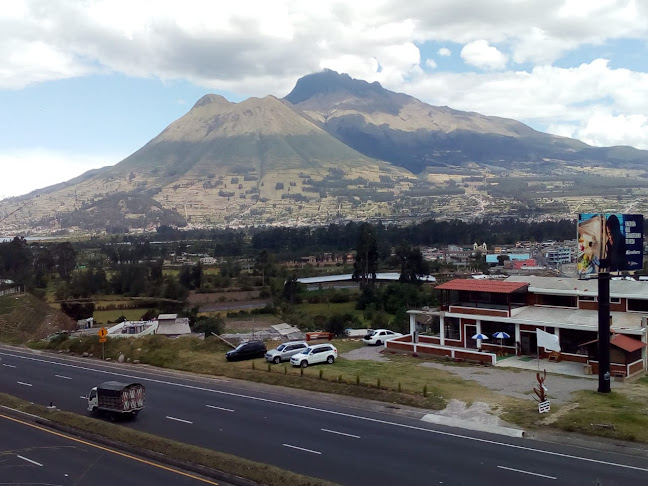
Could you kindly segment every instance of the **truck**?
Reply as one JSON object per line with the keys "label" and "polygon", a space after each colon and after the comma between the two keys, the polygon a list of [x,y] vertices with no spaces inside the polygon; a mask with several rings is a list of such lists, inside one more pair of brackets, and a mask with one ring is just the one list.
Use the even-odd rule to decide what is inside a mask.
{"label": "truck", "polygon": [[144,407],[145,401],[145,387],[139,383],[126,383],[114,381],[109,381],[101,384],[96,387],[92,388],[87,398],[88,404],[88,411],[94,414],[101,415],[106,415],[112,420],[121,417],[135,418]]}

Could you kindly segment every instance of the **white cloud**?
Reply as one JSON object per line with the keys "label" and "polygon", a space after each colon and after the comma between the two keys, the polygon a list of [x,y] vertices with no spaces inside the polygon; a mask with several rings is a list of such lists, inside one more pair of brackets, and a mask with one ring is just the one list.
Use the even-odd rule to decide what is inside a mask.
{"label": "white cloud", "polygon": [[501,69],[505,67],[507,62],[507,57],[494,46],[490,46],[486,40],[478,40],[465,45],[462,49],[460,54],[462,59],[468,64],[483,69]]}
{"label": "white cloud", "polygon": [[427,58],[425,62],[426,67],[430,68],[431,69],[436,69],[437,67],[437,63],[433,60],[435,59]]}
{"label": "white cloud", "polygon": [[606,59],[598,59],[573,68],[562,68],[550,66],[535,67],[531,72],[516,71],[477,73],[453,73],[433,72],[406,85],[395,86],[390,88],[409,93],[433,105],[446,105],[457,109],[516,119],[525,122],[538,129],[565,136],[571,136],[596,145],[611,145],[624,144],[648,150],[648,130],[646,114],[648,110],[648,73],[639,73],[624,69],[612,69]]}
{"label": "white cloud", "polygon": [[[243,96],[285,95],[300,76],[327,67],[370,81],[378,81],[390,89],[415,94],[426,102],[525,120],[538,126],[574,131],[574,135],[602,143],[627,143],[648,148],[648,135],[640,115],[648,112],[647,74],[611,68],[605,60],[583,59],[584,65],[563,69],[551,65],[565,53],[582,46],[603,46],[611,39],[648,41],[648,2],[641,0],[437,0],[425,3],[396,0],[323,0],[315,3],[296,0],[242,0],[226,3],[209,0],[83,0],[26,0],[6,3],[0,11],[0,89],[20,89],[31,84],[104,72],[120,72],[129,76],[188,80],[209,90],[224,91]],[[425,41],[463,45],[461,56],[468,65],[491,70],[504,70],[508,61],[532,64],[533,70],[458,74],[421,69],[420,44]],[[606,137],[601,129],[607,119],[612,124]],[[438,56],[451,56],[451,50],[441,46]],[[427,58],[424,66],[431,68],[435,60]]]}
{"label": "white cloud", "polygon": [[0,180],[0,198],[22,195],[35,190],[66,181],[80,175],[88,170],[114,164],[123,159],[124,155],[107,155],[103,156],[71,154],[67,153],[50,151],[45,149],[31,149],[0,152],[0,165],[3,169],[3,176]]}

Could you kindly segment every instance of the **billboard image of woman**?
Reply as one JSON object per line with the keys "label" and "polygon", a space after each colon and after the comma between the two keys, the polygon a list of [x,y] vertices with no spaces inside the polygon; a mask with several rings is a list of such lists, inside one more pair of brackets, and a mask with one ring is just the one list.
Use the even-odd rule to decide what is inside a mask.
{"label": "billboard image of woman", "polygon": [[643,215],[605,214],[580,214],[578,224],[578,253],[577,260],[578,274],[583,275],[604,272],[635,271],[643,268]]}

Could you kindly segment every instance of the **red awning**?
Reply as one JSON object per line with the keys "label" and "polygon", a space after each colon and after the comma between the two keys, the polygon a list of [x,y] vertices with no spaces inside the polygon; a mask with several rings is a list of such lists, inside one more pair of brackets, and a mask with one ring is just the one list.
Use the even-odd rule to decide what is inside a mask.
{"label": "red awning", "polygon": [[[610,344],[622,349],[627,352],[633,352],[642,348],[648,346],[647,344],[629,336],[612,332],[610,339]],[[579,346],[584,346],[596,343],[600,340],[596,339],[582,344]]]}
{"label": "red awning", "polygon": [[508,282],[489,280],[461,279],[456,279],[436,286],[436,289],[444,290],[467,291],[494,293],[509,294],[526,287],[530,284],[523,282]]}

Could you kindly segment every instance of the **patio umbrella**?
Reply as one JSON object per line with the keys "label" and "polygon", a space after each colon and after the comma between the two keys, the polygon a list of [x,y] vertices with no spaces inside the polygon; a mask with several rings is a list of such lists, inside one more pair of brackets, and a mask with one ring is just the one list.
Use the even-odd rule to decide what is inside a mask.
{"label": "patio umbrella", "polygon": [[508,333],[499,331],[493,334],[493,338],[496,338],[500,339],[500,344],[502,347],[503,343],[503,339],[507,339],[511,337],[510,336]]}
{"label": "patio umbrella", "polygon": [[479,349],[481,349],[480,342],[480,340],[486,340],[490,339],[485,335],[481,333],[480,333],[473,335],[471,338],[477,340],[477,344]]}

